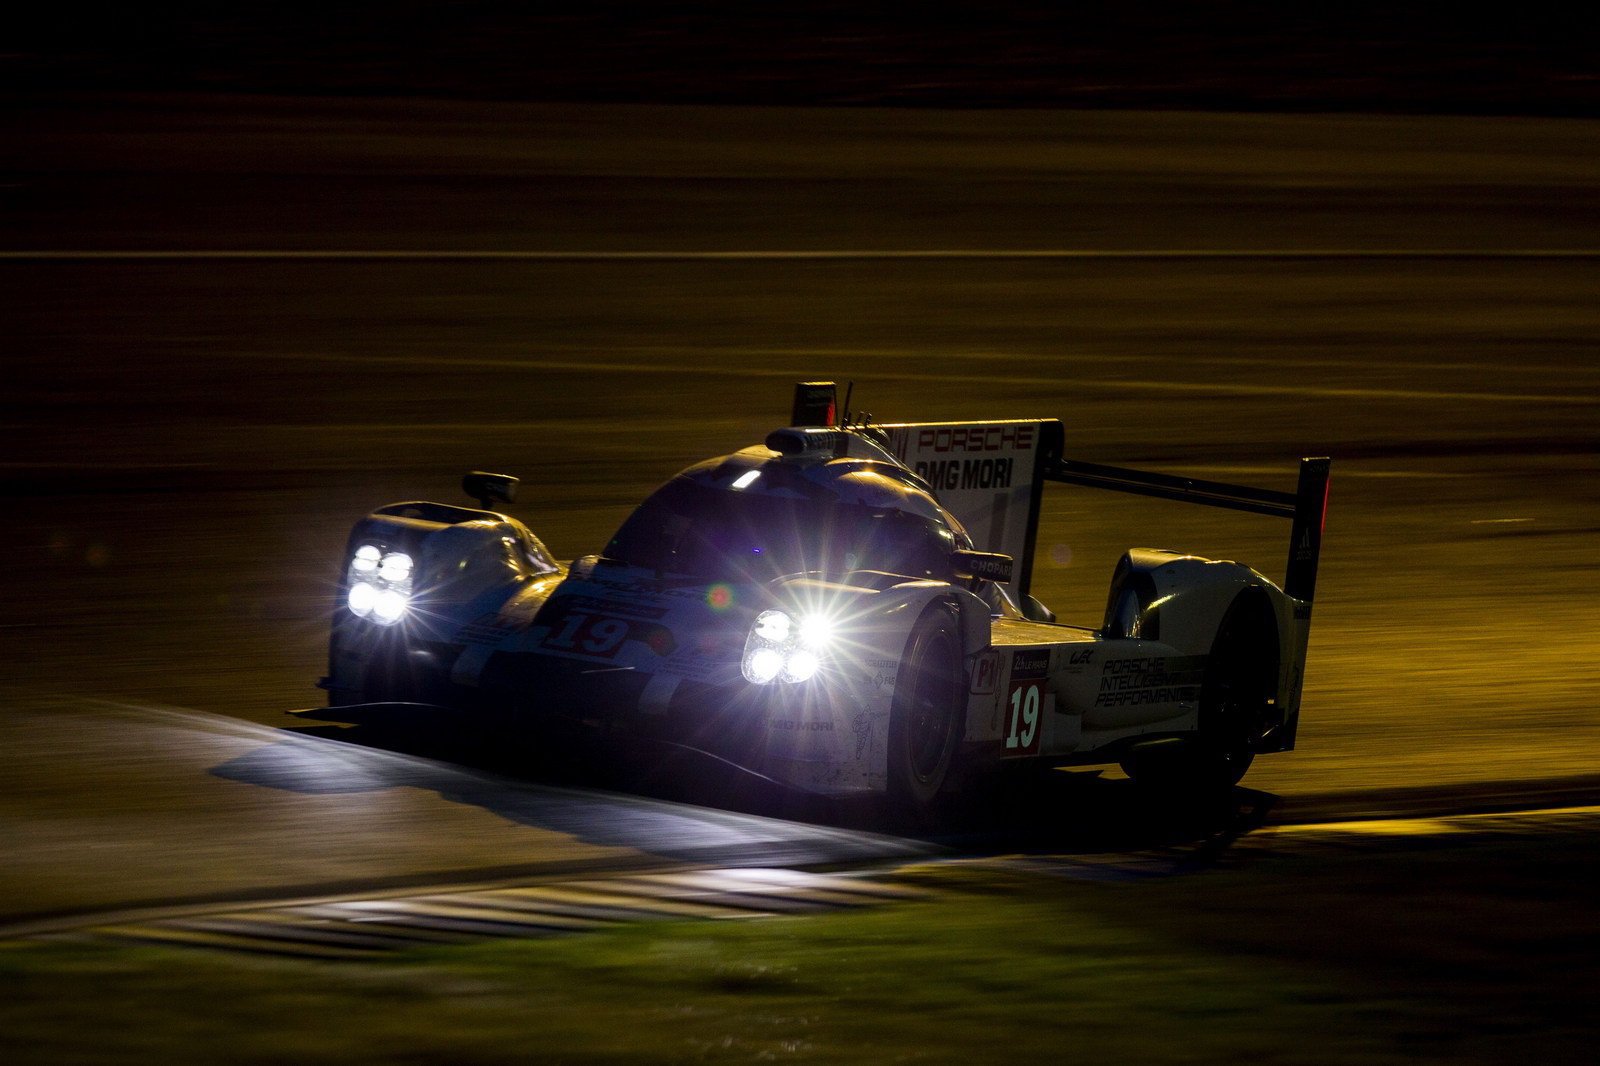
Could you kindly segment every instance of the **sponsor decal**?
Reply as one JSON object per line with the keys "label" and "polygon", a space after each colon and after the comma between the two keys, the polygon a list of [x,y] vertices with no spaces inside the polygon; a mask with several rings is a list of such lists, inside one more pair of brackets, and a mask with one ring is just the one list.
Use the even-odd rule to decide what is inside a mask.
{"label": "sponsor decal", "polygon": [[914,466],[915,473],[926,481],[937,491],[969,489],[1003,489],[1012,487],[1015,460],[1008,458],[984,458],[980,459],[917,461]]}
{"label": "sponsor decal", "polygon": [[998,678],[1000,658],[998,652],[988,651],[978,655],[973,667],[971,693],[980,695],[995,693]]}
{"label": "sponsor decal", "polygon": [[1192,702],[1199,698],[1207,656],[1188,656],[1184,657],[1118,659],[1107,661],[1103,669],[1094,707],[1140,706],[1156,703]]}
{"label": "sponsor decal", "polygon": [[952,556],[957,573],[966,573],[973,577],[1003,583],[1011,581],[1013,570],[1013,560],[1009,555],[972,551],[959,551]]}
{"label": "sponsor decal", "polygon": [[1083,674],[1094,659],[1095,651],[1092,647],[1072,652],[1068,658],[1063,670],[1066,674],[1078,675]]}
{"label": "sponsor decal", "polygon": [[874,720],[871,712],[858,712],[852,720],[851,729],[855,742],[855,758],[859,760],[865,757],[871,750],[874,734]]}
{"label": "sponsor decal", "polygon": [[892,690],[896,682],[899,659],[868,659],[864,664],[871,672],[864,676],[865,683],[870,684],[879,690],[886,689]]}
{"label": "sponsor decal", "polygon": [[[942,426],[917,427],[914,448],[919,451],[973,453],[1013,450],[1031,450],[1034,446],[1037,427],[1033,424],[1014,425]],[[902,454],[911,443],[908,432],[903,435],[896,433],[895,449]]]}
{"label": "sponsor decal", "polygon": [[1019,651],[1013,653],[1011,675],[1013,679],[1024,677],[1044,677],[1048,674],[1050,653],[1048,648],[1035,650]]}

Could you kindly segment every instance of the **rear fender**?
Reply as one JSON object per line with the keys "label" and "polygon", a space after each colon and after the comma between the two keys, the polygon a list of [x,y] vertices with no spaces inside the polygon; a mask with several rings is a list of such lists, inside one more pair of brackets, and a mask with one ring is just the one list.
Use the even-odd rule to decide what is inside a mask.
{"label": "rear fender", "polygon": [[1285,594],[1275,583],[1247,566],[1160,550],[1134,549],[1125,554],[1115,569],[1109,591],[1102,635],[1109,638],[1134,637],[1159,641],[1189,655],[1209,656],[1224,622],[1233,611],[1248,612],[1260,637],[1261,654],[1270,657],[1276,680],[1276,702],[1289,726],[1283,743],[1292,747],[1292,724],[1297,717],[1303,648],[1301,624],[1295,620],[1297,602]]}
{"label": "rear fender", "polygon": [[1189,655],[1208,655],[1214,634],[1229,607],[1243,589],[1270,582],[1249,568],[1233,562],[1221,562],[1162,550],[1134,549],[1123,555],[1112,576],[1102,630],[1106,637],[1158,640]]}
{"label": "rear fender", "polygon": [[1159,641],[1190,655],[1207,655],[1222,620],[1244,590],[1257,589],[1268,598],[1284,640],[1293,633],[1293,613],[1288,599],[1272,581],[1247,566],[1229,561],[1217,561],[1163,550],[1135,549],[1126,553],[1115,568],[1109,590],[1101,635],[1110,638],[1135,637]]}

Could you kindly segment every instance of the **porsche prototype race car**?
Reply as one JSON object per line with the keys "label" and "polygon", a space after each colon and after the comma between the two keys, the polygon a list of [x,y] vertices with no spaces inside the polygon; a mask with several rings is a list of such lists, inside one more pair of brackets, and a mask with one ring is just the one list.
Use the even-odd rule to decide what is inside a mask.
{"label": "porsche prototype race car", "polygon": [[[798,387],[791,423],[760,444],[691,466],[646,497],[599,553],[559,563],[521,521],[491,508],[512,499],[516,478],[473,472],[463,482],[478,509],[426,501],[377,508],[352,529],[333,615],[326,689],[334,705],[406,701],[495,708],[535,722],[562,720],[626,737],[657,738],[711,752],[792,786],[825,793],[880,792],[922,809],[970,773],[1014,760],[1045,766],[1118,762],[1135,780],[1166,785],[1231,786],[1257,755],[1294,747],[1331,461],[1303,458],[1293,494],[1064,460],[1062,423],[1049,419],[880,425],[839,420],[831,382]],[[1066,482],[1290,518],[1289,567],[1282,587],[1247,566],[1163,550],[1130,549],[1116,565],[1098,627],[1065,625],[1028,593],[1042,490],[1047,482]]]}

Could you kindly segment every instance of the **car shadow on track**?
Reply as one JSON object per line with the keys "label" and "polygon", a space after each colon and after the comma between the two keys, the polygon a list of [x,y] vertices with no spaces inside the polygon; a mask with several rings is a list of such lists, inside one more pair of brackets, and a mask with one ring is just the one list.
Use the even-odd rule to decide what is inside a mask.
{"label": "car shadow on track", "polygon": [[302,723],[289,731],[445,762],[537,785],[600,790],[786,820],[916,838],[971,856],[1105,853],[1176,847],[1190,851],[1198,863],[1221,852],[1237,837],[1263,824],[1280,800],[1274,795],[1241,787],[1207,797],[1157,795],[1095,769],[995,774],[971,780],[930,816],[911,817],[879,799],[826,797],[791,788],[706,752],[671,744],[618,744],[611,738],[580,734],[531,733],[506,724],[426,705],[398,704],[299,712]]}

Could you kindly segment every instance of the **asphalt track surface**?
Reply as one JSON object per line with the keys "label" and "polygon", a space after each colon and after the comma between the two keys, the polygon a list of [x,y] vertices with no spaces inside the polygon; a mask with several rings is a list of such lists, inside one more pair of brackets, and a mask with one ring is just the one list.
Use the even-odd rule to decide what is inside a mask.
{"label": "asphalt track surface", "polygon": [[[1598,784],[1600,529],[1600,123],[1581,120],[604,107],[146,97],[30,104],[0,118],[11,151],[0,174],[0,325],[7,349],[0,450],[12,563],[3,594],[7,749],[28,738],[29,760],[1,768],[8,837],[35,836],[62,865],[15,878],[13,906],[90,878],[112,885],[130,837],[94,838],[100,810],[137,809],[154,786],[129,768],[161,758],[237,798],[258,790],[287,821],[261,882],[302,884],[583,858],[625,864],[671,851],[658,837],[616,838],[604,796],[583,829],[543,827],[431,785],[351,821],[318,819],[316,848],[291,849],[294,793],[224,771],[242,753],[181,744],[94,761],[130,704],[333,733],[282,713],[316,703],[330,593],[348,524],[372,505],[400,498],[456,499],[463,469],[500,469],[525,478],[519,513],[563,558],[594,550],[647,489],[689,462],[755,441],[784,419],[794,379],[854,380],[855,406],[887,420],[1060,416],[1072,457],[1289,488],[1298,455],[1336,458],[1299,751],[1259,761],[1245,783],[1280,806],[1379,812],[1425,794],[1435,810],[1588,802]],[[1036,591],[1065,621],[1097,622],[1114,559],[1129,545],[1169,546],[1281,570],[1287,531],[1273,521],[1059,487],[1048,494]],[[341,868],[353,841],[409,834],[424,853],[443,826],[454,852]],[[133,835],[148,858],[225,830],[155,818]],[[228,894],[251,880],[219,858],[181,891]],[[136,895],[160,896],[159,870]]]}
{"label": "asphalt track surface", "polygon": [[[694,866],[810,867],[873,864],[927,855],[927,845],[868,833],[504,777],[430,759],[269,728],[235,719],[152,707],[61,701],[8,709],[5,732],[13,762],[4,817],[9,860],[0,926],[14,931],[18,922],[76,924],[82,915],[269,899],[362,895],[452,883],[533,882]],[[60,747],[64,736],[72,739],[70,758]]]}

